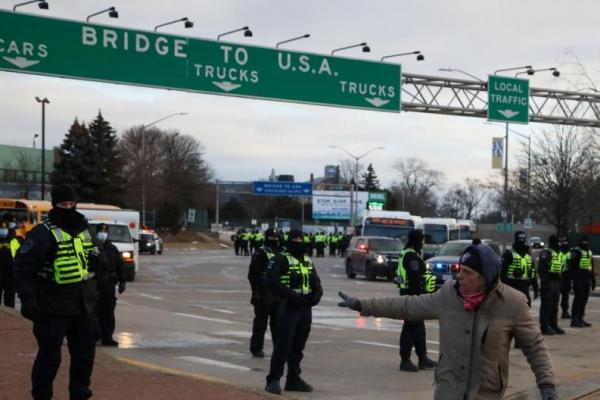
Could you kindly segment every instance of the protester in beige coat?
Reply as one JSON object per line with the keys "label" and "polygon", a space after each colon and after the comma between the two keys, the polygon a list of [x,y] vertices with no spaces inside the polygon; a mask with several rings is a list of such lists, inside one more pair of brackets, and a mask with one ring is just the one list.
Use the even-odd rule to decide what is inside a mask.
{"label": "protester in beige coat", "polygon": [[521,293],[499,282],[500,261],[494,251],[486,245],[468,246],[461,256],[457,281],[446,282],[438,291],[432,294],[368,299],[358,299],[339,293],[343,300],[337,305],[358,311],[364,316],[419,320],[439,319],[440,352],[439,365],[435,372],[435,400],[474,400],[501,399],[508,385],[509,353],[513,336],[526,357],[536,378],[543,400],[557,400],[553,367],[543,337],[529,311],[526,297]]}

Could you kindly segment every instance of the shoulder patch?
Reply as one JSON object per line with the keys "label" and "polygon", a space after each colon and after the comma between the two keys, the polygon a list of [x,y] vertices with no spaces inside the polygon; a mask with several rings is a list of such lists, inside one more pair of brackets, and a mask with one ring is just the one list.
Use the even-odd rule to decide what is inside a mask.
{"label": "shoulder patch", "polygon": [[34,241],[31,239],[26,239],[22,244],[19,250],[19,253],[22,254],[26,254],[33,246],[34,245]]}

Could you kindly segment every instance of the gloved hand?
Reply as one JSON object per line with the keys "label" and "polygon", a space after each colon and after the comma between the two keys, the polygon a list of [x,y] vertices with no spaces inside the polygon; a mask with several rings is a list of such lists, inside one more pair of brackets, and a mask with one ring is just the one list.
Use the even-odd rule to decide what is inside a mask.
{"label": "gloved hand", "polygon": [[126,290],[126,282],[124,281],[120,281],[118,287],[118,293],[121,294]]}
{"label": "gloved hand", "polygon": [[32,295],[21,296],[21,307],[20,312],[22,316],[29,320],[33,321],[39,313],[40,311],[39,307],[36,301]]}
{"label": "gloved hand", "polygon": [[557,400],[558,398],[555,387],[543,387],[545,388],[540,388],[540,391],[542,400]]}
{"label": "gloved hand", "polygon": [[317,294],[313,292],[308,297],[308,301],[310,306],[313,307],[319,304],[321,297],[317,295]]}
{"label": "gloved hand", "polygon": [[338,305],[340,307],[345,307],[355,311],[361,311],[361,305],[358,299],[353,297],[351,297],[340,291],[338,294],[342,299],[343,301],[339,302]]}

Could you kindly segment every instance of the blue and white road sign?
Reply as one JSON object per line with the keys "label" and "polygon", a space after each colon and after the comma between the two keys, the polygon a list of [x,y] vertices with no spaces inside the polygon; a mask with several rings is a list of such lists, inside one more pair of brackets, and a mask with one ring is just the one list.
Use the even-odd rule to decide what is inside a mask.
{"label": "blue and white road sign", "polygon": [[282,182],[260,181],[256,181],[252,183],[253,193],[257,195],[272,196],[312,196],[312,183],[308,182]]}

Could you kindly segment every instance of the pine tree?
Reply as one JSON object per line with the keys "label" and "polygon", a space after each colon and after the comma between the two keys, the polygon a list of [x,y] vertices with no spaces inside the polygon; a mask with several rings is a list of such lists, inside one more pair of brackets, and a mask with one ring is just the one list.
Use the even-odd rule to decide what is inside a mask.
{"label": "pine tree", "polygon": [[372,164],[369,164],[366,172],[362,174],[362,180],[360,183],[364,191],[377,191],[381,190],[379,185],[379,181]]}
{"label": "pine tree", "polygon": [[78,195],[79,201],[93,201],[94,192],[93,183],[93,176],[95,172],[95,166],[93,165],[94,151],[88,130],[84,123],[80,123],[76,117],[73,123],[65,137],[60,147],[58,155],[51,178],[52,185],[63,184],[69,184],[73,186]]}
{"label": "pine tree", "polygon": [[125,185],[125,179],[122,172],[124,163],[117,149],[118,139],[114,131],[109,122],[104,119],[100,110],[95,120],[90,123],[89,130],[91,140],[94,151],[93,162],[96,167],[96,171],[92,176],[94,187],[94,201],[98,203],[109,204],[122,204],[123,200]]}

